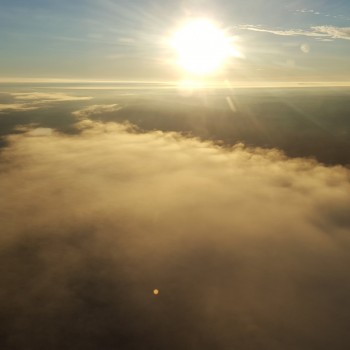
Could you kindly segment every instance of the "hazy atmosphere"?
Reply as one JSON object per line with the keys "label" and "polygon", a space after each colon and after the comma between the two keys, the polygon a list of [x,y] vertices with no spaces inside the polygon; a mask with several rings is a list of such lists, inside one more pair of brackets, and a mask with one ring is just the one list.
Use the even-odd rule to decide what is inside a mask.
{"label": "hazy atmosphere", "polygon": [[0,4],[0,270],[0,348],[5,350],[72,349],[92,350],[137,349],[343,350],[348,347],[350,316],[350,162],[350,5],[345,1],[148,1],[40,1],[3,0]]}

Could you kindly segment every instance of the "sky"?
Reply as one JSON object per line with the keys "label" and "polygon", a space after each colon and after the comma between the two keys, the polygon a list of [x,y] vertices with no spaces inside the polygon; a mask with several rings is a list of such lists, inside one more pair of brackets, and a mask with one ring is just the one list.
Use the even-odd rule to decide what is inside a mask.
{"label": "sky", "polygon": [[265,1],[239,0],[231,1],[221,0],[155,1],[147,0],[125,1],[102,0],[97,2],[89,0],[68,1],[18,0],[3,0],[0,4],[0,80],[32,80],[39,79],[157,81],[174,81],[188,79],[188,74],[177,64],[175,52],[168,39],[187,21],[199,18],[205,18],[213,22],[233,40],[241,55],[227,60],[222,70],[209,78],[220,81],[245,82],[273,81],[282,82],[348,82],[350,78],[348,59],[350,52],[350,4],[347,0],[324,1],[297,1],[273,0]]}

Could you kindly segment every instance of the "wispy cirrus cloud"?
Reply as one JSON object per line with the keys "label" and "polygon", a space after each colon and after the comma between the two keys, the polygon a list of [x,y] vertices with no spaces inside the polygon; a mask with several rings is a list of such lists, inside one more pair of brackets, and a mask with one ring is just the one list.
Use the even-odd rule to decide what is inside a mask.
{"label": "wispy cirrus cloud", "polygon": [[340,19],[349,21],[350,19],[350,18],[342,14],[333,14],[321,12],[317,10],[304,8],[302,9],[298,9],[291,12],[302,14],[311,15],[322,16],[324,17]]}
{"label": "wispy cirrus cloud", "polygon": [[321,15],[322,14],[318,11],[312,9],[308,9],[304,8],[305,9],[295,10],[295,12],[304,13],[308,13],[317,15]]}
{"label": "wispy cirrus cloud", "polygon": [[286,30],[280,29],[273,29],[265,28],[261,26],[247,25],[239,26],[239,29],[254,31],[259,32],[264,32],[273,34],[281,36],[304,36],[313,37],[317,39],[326,40],[342,39],[346,40],[350,40],[350,27],[344,27],[326,26],[328,25],[320,26],[316,26],[312,27],[308,30],[298,29],[290,29]]}
{"label": "wispy cirrus cloud", "polygon": [[331,38],[334,39],[341,39],[350,40],[350,27],[344,27],[324,26],[318,26],[316,27],[311,27],[317,32],[327,35]]}

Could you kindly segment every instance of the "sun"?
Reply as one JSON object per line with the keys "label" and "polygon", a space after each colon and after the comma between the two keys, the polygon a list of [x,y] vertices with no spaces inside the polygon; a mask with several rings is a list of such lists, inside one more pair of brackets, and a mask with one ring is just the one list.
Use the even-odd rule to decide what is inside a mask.
{"label": "sun", "polygon": [[188,72],[197,75],[207,75],[216,71],[221,68],[227,59],[231,56],[237,56],[238,53],[232,45],[232,40],[226,36],[224,31],[215,26],[211,21],[204,19],[197,19],[187,23],[178,30],[173,36],[171,42],[172,46],[177,52],[179,65]]}

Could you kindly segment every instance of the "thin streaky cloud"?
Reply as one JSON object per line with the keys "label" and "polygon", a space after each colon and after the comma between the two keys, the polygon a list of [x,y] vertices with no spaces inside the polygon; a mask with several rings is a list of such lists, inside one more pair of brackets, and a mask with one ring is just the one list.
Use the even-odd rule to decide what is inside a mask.
{"label": "thin streaky cloud", "polygon": [[61,93],[45,93],[35,92],[31,93],[14,93],[10,94],[17,100],[26,101],[40,101],[41,103],[52,102],[63,102],[70,101],[85,100],[89,100],[92,98],[90,97],[83,97],[73,96]]}
{"label": "thin streaky cloud", "polygon": [[240,29],[253,31],[260,32],[264,32],[273,34],[281,36],[305,36],[317,38],[332,39],[339,39],[350,40],[350,27],[344,27],[326,26],[328,25],[320,26],[315,26],[310,28],[310,30],[294,29],[284,30],[272,29],[264,28],[260,26],[244,25],[238,27]]}
{"label": "thin streaky cloud", "polygon": [[324,33],[318,33],[311,31],[300,30],[296,29],[286,30],[281,30],[269,29],[258,26],[243,25],[238,28],[240,29],[253,31],[260,32],[264,32],[282,36],[301,36],[322,37],[327,37],[330,36]]}
{"label": "thin streaky cloud", "polygon": [[122,108],[117,104],[111,104],[109,105],[92,105],[77,111],[72,112],[73,115],[78,118],[87,118],[93,115],[117,111],[118,110]]}
{"label": "thin streaky cloud", "polygon": [[73,96],[62,93],[49,93],[31,92],[29,93],[11,93],[8,94],[14,98],[14,103],[4,103],[0,104],[0,113],[28,111],[32,110],[36,110],[45,107],[50,104],[59,102],[80,101],[90,100],[92,97],[85,97]]}
{"label": "thin streaky cloud", "polygon": [[29,104],[16,103],[12,104],[14,103],[10,104],[0,104],[0,113],[5,112],[21,111],[25,111],[34,110],[40,108],[39,106],[33,106]]}

